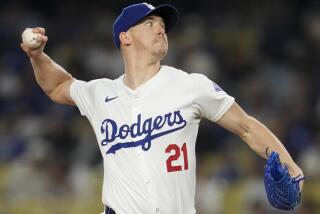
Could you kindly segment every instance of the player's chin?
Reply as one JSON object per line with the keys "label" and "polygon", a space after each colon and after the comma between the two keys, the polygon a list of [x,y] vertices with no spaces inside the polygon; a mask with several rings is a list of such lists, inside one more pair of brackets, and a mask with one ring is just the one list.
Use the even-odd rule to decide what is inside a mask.
{"label": "player's chin", "polygon": [[160,50],[160,57],[162,61],[163,57],[164,59],[167,54],[168,49],[167,48],[165,49]]}
{"label": "player's chin", "polygon": [[168,49],[168,48],[167,44],[162,44],[162,45],[157,47],[156,50],[156,56],[157,54],[160,59],[161,60],[167,55]]}

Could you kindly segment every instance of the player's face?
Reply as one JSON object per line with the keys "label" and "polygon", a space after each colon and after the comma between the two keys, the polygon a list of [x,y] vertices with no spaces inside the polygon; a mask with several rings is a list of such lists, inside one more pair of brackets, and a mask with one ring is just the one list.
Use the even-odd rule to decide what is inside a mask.
{"label": "player's face", "polygon": [[132,39],[132,43],[134,47],[138,49],[147,51],[161,59],[166,55],[168,49],[168,45],[167,36],[165,32],[165,26],[164,22],[162,18],[158,16],[153,15],[147,17],[140,22],[129,30]]}

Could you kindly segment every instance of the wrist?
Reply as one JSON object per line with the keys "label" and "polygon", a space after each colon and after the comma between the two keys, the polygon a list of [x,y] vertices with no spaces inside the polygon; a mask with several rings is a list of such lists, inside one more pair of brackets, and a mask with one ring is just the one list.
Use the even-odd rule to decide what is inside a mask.
{"label": "wrist", "polygon": [[43,52],[41,52],[34,54],[30,54],[29,57],[32,63],[37,63],[35,64],[45,62],[48,60],[48,56]]}
{"label": "wrist", "polygon": [[289,172],[292,177],[303,177],[304,175],[302,170],[295,164],[292,166],[288,166],[288,168]]}

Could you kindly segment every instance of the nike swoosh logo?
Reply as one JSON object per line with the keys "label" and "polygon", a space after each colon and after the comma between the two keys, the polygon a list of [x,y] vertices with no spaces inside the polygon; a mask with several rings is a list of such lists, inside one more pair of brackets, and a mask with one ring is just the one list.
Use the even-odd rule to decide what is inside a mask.
{"label": "nike swoosh logo", "polygon": [[118,96],[110,98],[107,96],[105,100],[105,102],[108,102],[113,100],[117,98],[118,98]]}

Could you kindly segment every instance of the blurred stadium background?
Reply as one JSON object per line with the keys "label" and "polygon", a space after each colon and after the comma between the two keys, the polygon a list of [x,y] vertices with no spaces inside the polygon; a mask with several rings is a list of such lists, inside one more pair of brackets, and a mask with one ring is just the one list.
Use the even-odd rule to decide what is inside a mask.
{"label": "blurred stadium background", "polygon": [[[50,39],[45,51],[78,79],[87,80],[104,77],[116,78],[123,72],[122,59],[112,42],[112,23],[121,8],[137,1],[95,0],[88,1],[36,0],[1,0],[0,11],[0,191],[0,214],[89,214],[99,213],[103,208],[101,203],[102,163],[95,137],[87,120],[79,115],[78,108],[53,104],[44,94],[36,83],[29,60],[19,48],[21,31],[28,26],[44,26]],[[255,1],[245,0],[148,1],[153,4],[172,3],[180,10],[181,19],[177,27],[169,36],[169,53],[164,63],[192,72],[204,73],[232,95],[245,110],[268,126],[282,141],[293,157],[303,169],[307,178],[301,205],[294,213],[313,214],[320,213],[320,26],[320,2],[316,0],[265,0]],[[251,214],[282,213],[270,207],[267,201],[262,180],[265,161],[256,155],[238,138],[212,123],[202,121],[197,144],[197,188],[196,205],[199,214]]]}

